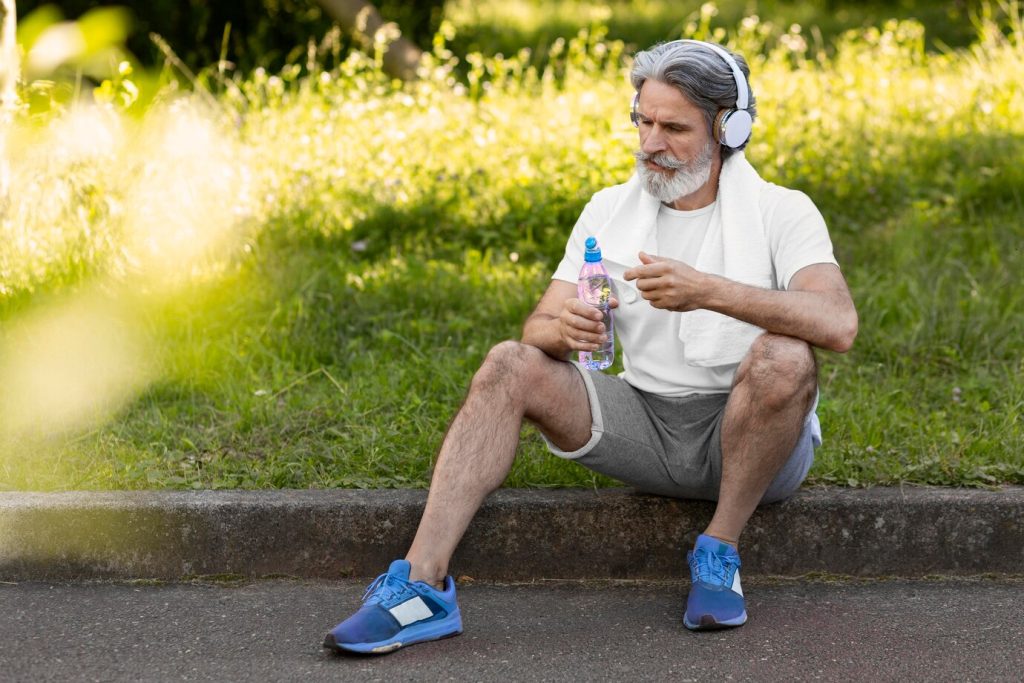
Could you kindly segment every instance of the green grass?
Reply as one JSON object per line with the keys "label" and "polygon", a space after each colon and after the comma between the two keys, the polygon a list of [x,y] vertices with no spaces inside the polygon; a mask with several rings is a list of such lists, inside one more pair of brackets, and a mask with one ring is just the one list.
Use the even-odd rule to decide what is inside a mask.
{"label": "green grass", "polygon": [[[579,211],[595,190],[628,177],[634,134],[625,115],[629,99],[621,44],[598,33],[584,33],[555,50],[542,70],[525,58],[473,57],[459,66],[439,44],[433,74],[413,87],[395,87],[361,54],[336,62],[327,44],[311,63],[274,76],[260,73],[217,86],[214,111],[174,104],[166,91],[136,120],[112,108],[82,124],[92,146],[68,147],[61,111],[22,120],[12,158],[13,185],[0,230],[0,381],[12,388],[52,366],[63,369],[52,395],[9,392],[0,405],[0,489],[426,486],[436,448],[474,370],[493,343],[512,337],[544,288]],[[820,354],[825,439],[810,477],[812,483],[1024,484],[1024,372],[1023,199],[1024,37],[1012,14],[997,28],[987,24],[970,50],[929,53],[921,24],[897,22],[843,37],[830,53],[819,53],[795,31],[771,38],[755,20],[742,23],[729,38],[751,58],[761,114],[748,155],[767,179],[807,191],[823,211],[860,312],[862,331],[851,354]],[[601,486],[612,482],[545,454],[537,434],[527,428],[509,486]],[[99,331],[79,333],[67,322],[84,300]],[[105,367],[126,368],[123,387],[103,381]]]}

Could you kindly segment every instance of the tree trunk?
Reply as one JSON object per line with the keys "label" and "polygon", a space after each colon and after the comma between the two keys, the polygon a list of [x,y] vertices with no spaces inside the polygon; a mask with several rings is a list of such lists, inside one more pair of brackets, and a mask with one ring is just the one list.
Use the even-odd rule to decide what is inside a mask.
{"label": "tree trunk", "polygon": [[[345,29],[360,33],[372,40],[375,34],[385,23],[376,7],[371,3],[364,0],[318,0],[319,4]],[[414,44],[403,36],[392,42],[383,56],[383,70],[389,75],[404,80],[411,80],[416,78],[416,70],[422,56],[422,51]]]}

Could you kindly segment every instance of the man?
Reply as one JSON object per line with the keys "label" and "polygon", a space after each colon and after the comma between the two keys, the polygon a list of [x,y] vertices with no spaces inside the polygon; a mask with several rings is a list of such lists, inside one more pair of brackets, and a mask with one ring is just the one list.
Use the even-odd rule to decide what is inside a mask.
{"label": "man", "polygon": [[[764,182],[742,155],[756,111],[744,60],[718,46],[694,41],[674,41],[637,54],[630,78],[637,92],[631,117],[639,132],[636,173],[627,183],[598,192],[580,215],[549,288],[525,323],[521,342],[501,342],[486,356],[441,446],[425,510],[411,549],[372,585],[361,609],[329,633],[324,646],[352,652],[387,652],[407,644],[457,635],[463,629],[447,562],[484,497],[501,485],[511,468],[523,418],[538,426],[552,452],[654,494],[718,501],[713,518],[688,555],[692,581],[683,620],[687,628],[697,630],[743,625],[747,617],[739,578],[738,538],[756,505],[786,498],[799,489],[819,444],[815,347],[845,353],[857,334],[857,315],[820,213],[805,195]],[[592,372],[565,359],[581,351],[595,351],[606,338],[601,312],[576,299],[576,282],[587,236],[597,237],[616,288],[615,330],[625,359],[621,377]]]}

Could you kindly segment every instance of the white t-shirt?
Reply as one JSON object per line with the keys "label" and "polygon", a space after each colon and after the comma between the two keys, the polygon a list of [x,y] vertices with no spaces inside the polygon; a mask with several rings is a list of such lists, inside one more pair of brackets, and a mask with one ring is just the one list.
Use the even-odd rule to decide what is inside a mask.
{"label": "white t-shirt", "polygon": [[[612,277],[619,307],[613,314],[617,349],[623,358],[623,378],[633,386],[648,392],[668,396],[714,393],[727,393],[730,389],[738,363],[713,367],[702,367],[688,364],[685,345],[679,338],[679,313],[653,308],[622,275],[628,267],[605,259],[604,264]],[[772,289],[785,290],[796,272],[807,266],[820,263],[836,264],[831,243],[823,217],[808,197],[801,192],[769,184],[760,194],[760,207],[773,265]],[[662,205],[657,216],[657,236],[658,254],[693,265],[696,261],[711,219],[714,204],[692,211],[680,211]],[[594,234],[604,218],[591,202],[583,211],[568,241],[565,255],[552,278],[576,284],[582,263],[586,237]]]}

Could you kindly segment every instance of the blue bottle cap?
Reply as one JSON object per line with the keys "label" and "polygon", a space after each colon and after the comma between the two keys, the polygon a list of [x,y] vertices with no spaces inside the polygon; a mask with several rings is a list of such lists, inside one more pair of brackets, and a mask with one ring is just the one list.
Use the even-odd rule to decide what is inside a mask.
{"label": "blue bottle cap", "polygon": [[597,245],[597,241],[595,237],[588,237],[585,242],[586,251],[585,252],[585,262],[600,262],[602,259],[601,250]]}

